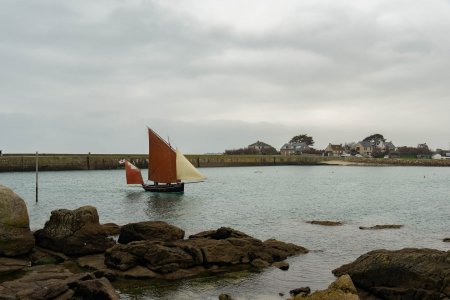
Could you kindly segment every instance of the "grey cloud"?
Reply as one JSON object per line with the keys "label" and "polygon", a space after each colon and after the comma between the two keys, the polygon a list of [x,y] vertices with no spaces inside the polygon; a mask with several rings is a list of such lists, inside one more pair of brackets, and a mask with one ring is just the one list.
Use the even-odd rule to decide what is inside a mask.
{"label": "grey cloud", "polygon": [[[69,151],[141,152],[145,147],[138,134],[148,123],[176,136],[182,147],[194,152],[217,152],[232,147],[242,147],[259,138],[278,147],[293,135],[305,130],[316,137],[317,144],[324,146],[334,138],[334,142],[356,140],[372,132],[383,131],[402,143],[413,144],[429,140],[434,147],[445,146],[450,124],[444,112],[450,109],[448,98],[450,88],[447,83],[450,67],[448,56],[450,44],[445,37],[450,25],[448,14],[436,3],[424,9],[423,14],[413,5],[403,10],[399,3],[382,3],[371,9],[361,10],[345,2],[333,4],[320,1],[313,7],[302,5],[277,26],[259,33],[238,30],[227,24],[209,24],[188,13],[175,12],[155,1],[132,2],[120,1],[72,2],[50,1],[6,1],[0,4],[0,81],[0,114],[2,127],[0,137],[6,148],[26,150],[26,146],[16,137],[25,135],[41,148]],[[37,139],[33,131],[20,124],[35,119],[34,127],[45,133]],[[66,140],[71,135],[77,142],[66,141],[63,147],[55,141]]]}

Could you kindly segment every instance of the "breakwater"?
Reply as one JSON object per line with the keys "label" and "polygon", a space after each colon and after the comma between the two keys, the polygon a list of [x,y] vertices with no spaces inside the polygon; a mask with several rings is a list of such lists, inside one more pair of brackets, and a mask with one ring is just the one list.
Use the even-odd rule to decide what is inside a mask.
{"label": "breakwater", "polygon": [[[295,165],[347,164],[354,165],[381,165],[414,166],[450,166],[450,160],[412,159],[382,159],[347,157],[343,158],[339,157],[326,157],[315,155],[294,155],[290,156],[272,155],[186,155],[187,159],[196,167],[221,167],[254,166]],[[148,155],[144,154],[39,154],[37,158],[35,154],[4,154],[0,159],[0,172],[11,172],[34,171],[36,167],[36,159],[38,159],[39,171],[78,170],[96,170],[119,169],[124,168],[122,161],[126,159],[132,162],[140,168],[146,168]]]}

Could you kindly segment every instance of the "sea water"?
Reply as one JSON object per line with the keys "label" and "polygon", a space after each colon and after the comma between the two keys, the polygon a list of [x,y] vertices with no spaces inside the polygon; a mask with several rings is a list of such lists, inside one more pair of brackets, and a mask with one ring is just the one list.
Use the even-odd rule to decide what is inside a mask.
{"label": "sea water", "polygon": [[[259,273],[242,272],[170,282],[164,281],[119,281],[114,284],[123,299],[218,299],[219,294],[225,292],[238,299],[280,299],[279,293],[289,294],[289,290],[309,285],[313,290],[326,288],[334,279],[331,270],[352,261],[366,252],[377,249],[399,249],[407,247],[421,247],[449,250],[450,245],[441,240],[450,236],[450,168],[426,167],[285,166],[262,167],[206,168],[201,170],[208,178],[206,182],[186,185],[184,194],[162,194],[145,192],[140,186],[126,186],[124,170],[39,172],[39,200],[35,201],[35,173],[0,173],[0,183],[11,188],[26,201],[32,230],[42,228],[53,210],[62,208],[75,209],[84,205],[92,205],[97,208],[101,223],[113,222],[119,224],[160,219],[184,229],[187,236],[202,231],[226,226],[234,228],[262,240],[272,238],[297,244],[309,249],[310,253],[288,258],[290,269],[285,271],[270,267]],[[405,225],[402,229],[380,230],[360,230],[358,226],[372,226],[377,224],[396,224]],[[342,221],[345,225],[333,227],[308,224],[312,220]]]}

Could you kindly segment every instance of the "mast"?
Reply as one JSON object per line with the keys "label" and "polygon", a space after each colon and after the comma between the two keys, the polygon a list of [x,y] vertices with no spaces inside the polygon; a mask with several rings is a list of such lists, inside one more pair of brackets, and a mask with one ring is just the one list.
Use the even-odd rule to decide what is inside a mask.
{"label": "mast", "polygon": [[159,135],[155,133],[152,129],[148,128],[149,142],[149,156],[148,175],[148,179],[155,182],[166,183],[172,183],[177,182],[176,165],[176,153],[167,142],[162,139]]}

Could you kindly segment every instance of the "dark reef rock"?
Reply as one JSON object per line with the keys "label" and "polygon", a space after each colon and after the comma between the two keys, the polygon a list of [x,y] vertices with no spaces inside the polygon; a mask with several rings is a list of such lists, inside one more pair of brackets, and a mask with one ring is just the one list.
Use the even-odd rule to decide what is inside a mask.
{"label": "dark reef rock", "polygon": [[0,283],[0,294],[1,299],[22,299],[35,300],[58,299],[108,299],[112,300],[119,299],[119,297],[110,283],[106,278],[96,279],[92,274],[86,273],[82,273],[74,274],[62,266],[50,265],[52,266],[39,266],[29,268],[28,273],[19,279],[11,281],[7,281]]}
{"label": "dark reef rock", "polygon": [[443,242],[450,242],[450,238],[445,238],[444,237]]}
{"label": "dark reef rock", "polygon": [[390,229],[399,229],[403,227],[403,225],[391,224],[387,224],[385,225],[377,225],[369,227],[361,226],[360,225],[359,229],[364,230],[373,230]]}
{"label": "dark reef rock", "polygon": [[450,251],[442,251],[430,249],[412,249],[408,248],[395,251],[381,250],[377,250],[366,253],[353,262],[333,270],[334,275],[349,274],[356,285],[374,295],[384,299],[445,299],[450,298]]}
{"label": "dark reef rock", "polygon": [[292,255],[309,252],[304,248],[293,244],[289,244],[274,240],[263,242],[231,228],[219,228],[219,229],[200,233],[192,236],[187,240],[165,241],[136,241],[126,244],[118,244],[106,251],[105,256],[105,264],[110,268],[125,272],[138,266],[144,267],[156,273],[156,277],[160,277],[168,279],[186,276],[194,276],[200,273],[212,271],[223,272],[229,267],[244,265],[248,267],[269,265],[274,262],[281,261]]}
{"label": "dark reef rock", "polygon": [[18,271],[23,269],[27,267],[31,264],[29,261],[21,259],[17,259],[4,257],[0,257],[0,276]]}
{"label": "dark reef rock", "polygon": [[222,227],[216,230],[211,230],[205,231],[189,236],[189,239],[193,239],[202,238],[219,240],[223,239],[232,238],[250,238],[250,236],[244,233],[234,229],[227,227]]}
{"label": "dark reef rock", "polygon": [[282,242],[274,239],[270,239],[263,242],[265,247],[265,251],[272,256],[273,261],[280,261],[284,260],[288,257],[298,254],[304,254],[310,252],[306,248],[290,243]]}
{"label": "dark reef rock", "polygon": [[281,270],[286,271],[289,269],[289,265],[288,263],[283,261],[284,262],[275,262],[271,265]]}
{"label": "dark reef rock", "polygon": [[10,189],[0,184],[0,255],[15,257],[26,254],[31,251],[35,244],[35,240],[29,226],[29,218],[26,205],[23,199],[16,194]]}
{"label": "dark reef rock", "polygon": [[107,230],[99,224],[99,217],[96,208],[91,206],[86,206],[73,210],[63,209],[52,211],[50,220],[46,222],[44,228],[35,232],[36,244],[42,247],[61,252],[67,255],[76,256],[84,255],[103,252],[115,244],[114,240],[108,238]]}
{"label": "dark reef rock", "polygon": [[28,256],[33,266],[34,265],[55,264],[61,263],[69,259],[67,256],[62,253],[57,252],[47,249],[36,246],[35,246],[31,252]]}
{"label": "dark reef rock", "polygon": [[223,293],[219,295],[219,300],[234,300],[234,298],[228,294],[224,293]]}
{"label": "dark reef rock", "polygon": [[311,291],[310,287],[300,287],[302,288],[297,288],[290,291],[289,293],[294,296],[301,294],[304,296],[308,295],[312,292]]}
{"label": "dark reef rock", "polygon": [[177,227],[162,221],[148,221],[146,222],[132,223],[122,226],[119,237],[118,242],[122,244],[126,244],[135,241],[145,240],[158,241],[166,241],[179,240],[184,238],[185,232],[181,229]]}
{"label": "dark reef rock", "polygon": [[121,226],[118,225],[114,223],[106,223],[100,225],[102,229],[103,232],[109,236],[115,236],[120,234]]}
{"label": "dark reef rock", "polygon": [[339,221],[328,221],[318,220],[314,220],[312,221],[308,221],[305,223],[309,223],[314,225],[331,226],[339,226],[343,225],[343,223]]}

